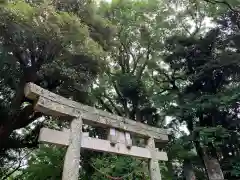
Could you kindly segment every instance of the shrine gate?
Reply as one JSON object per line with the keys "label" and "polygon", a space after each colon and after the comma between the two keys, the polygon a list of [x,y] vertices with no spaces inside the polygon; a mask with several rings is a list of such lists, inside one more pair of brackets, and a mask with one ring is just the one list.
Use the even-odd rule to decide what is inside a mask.
{"label": "shrine gate", "polygon": [[[122,117],[85,105],[79,103],[63,97],[46,90],[32,83],[28,83],[25,87],[25,96],[35,101],[35,110],[51,116],[63,117],[70,121],[70,129],[61,131],[54,130],[46,128],[42,128],[40,132],[39,139],[40,142],[50,143],[68,147],[65,157],[62,176],[62,180],[78,180],[79,176],[79,170],[80,154],[81,148],[93,150],[102,152],[106,152],[126,155],[149,159],[149,168],[151,180],[161,180],[161,176],[158,161],[167,161],[167,156],[166,152],[159,151],[155,146],[155,142],[166,143],[168,139],[167,131],[166,130],[153,127]],[[82,127],[83,123],[88,125],[104,127],[109,129],[108,133],[108,137],[106,140],[89,137],[82,132]],[[133,146],[131,138],[135,136],[139,136],[147,139],[146,147]]]}

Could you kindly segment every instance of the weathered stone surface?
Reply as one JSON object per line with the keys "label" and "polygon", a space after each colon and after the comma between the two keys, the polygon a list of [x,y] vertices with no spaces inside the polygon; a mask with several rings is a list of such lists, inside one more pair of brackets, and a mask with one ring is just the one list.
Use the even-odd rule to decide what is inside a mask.
{"label": "weathered stone surface", "polygon": [[[149,168],[151,180],[161,180],[161,176],[159,167],[158,160],[166,161],[168,160],[166,152],[159,152],[155,147],[155,140],[159,142],[168,142],[168,134],[166,130],[153,127],[144,124],[122,117],[81,104],[48,91],[34,84],[30,83],[25,86],[25,95],[29,98],[35,101],[35,110],[42,112],[48,115],[68,117],[73,119],[70,126],[70,130],[66,129],[62,131],[57,131],[44,128],[40,131],[39,141],[55,144],[68,147],[65,157],[62,180],[78,180],[79,176],[79,170],[80,154],[81,148],[105,152],[134,156],[149,159]],[[98,139],[83,135],[82,130],[82,125],[83,123],[95,126],[101,126],[111,128],[109,135],[109,140]],[[132,140],[130,136],[134,134],[148,138],[147,147],[145,148],[134,146],[132,146]]]}
{"label": "weathered stone surface", "polygon": [[127,131],[135,134],[136,135],[148,137],[153,137],[156,141],[161,142],[167,142],[168,138],[167,131],[163,129],[152,127],[142,123],[138,122],[122,117],[106,112],[107,111],[98,110],[92,107],[84,105],[63,97],[46,90],[34,84],[30,83],[25,86],[25,94],[27,97],[37,101],[35,109],[43,112],[50,115],[61,116],[70,116],[75,117],[81,114],[84,123],[86,124],[107,127],[112,127],[118,129]]}
{"label": "weathered stone surface", "polygon": [[224,180],[224,176],[220,166],[219,161],[215,158],[209,156],[205,154],[204,157],[204,161],[207,171],[207,175],[208,173],[209,180]]}
{"label": "weathered stone surface", "polygon": [[79,178],[79,169],[80,157],[82,134],[82,121],[80,117],[78,118],[73,119],[70,125],[70,129],[68,141],[68,146],[67,151],[65,157],[63,171],[62,176],[62,180],[78,180]]}
{"label": "weathered stone surface", "polygon": [[152,159],[149,160],[149,168],[150,176],[151,180],[161,180],[161,175],[158,161],[155,147],[155,142],[153,138],[149,138],[147,142],[147,147],[152,153],[151,152],[152,156]]}
{"label": "weathered stone surface", "polygon": [[131,136],[129,132],[125,132],[124,134],[125,136],[125,143],[128,148],[131,148],[133,144],[133,142]]}
{"label": "weathered stone surface", "polygon": [[[154,156],[156,160],[157,160],[167,161],[167,154],[164,152],[160,152],[155,149],[154,150],[154,154],[151,149],[134,146],[130,148],[131,149],[127,148],[126,144],[120,143],[116,143],[116,145],[114,146],[110,145],[110,141],[106,140],[99,139],[93,138],[86,136],[82,136],[81,144],[81,148],[86,149],[96,150],[96,151],[113,153],[126,155],[150,159]],[[41,142],[55,144],[63,146],[68,146],[69,144],[69,131],[58,131],[45,128],[42,128],[40,133],[39,140]]]}

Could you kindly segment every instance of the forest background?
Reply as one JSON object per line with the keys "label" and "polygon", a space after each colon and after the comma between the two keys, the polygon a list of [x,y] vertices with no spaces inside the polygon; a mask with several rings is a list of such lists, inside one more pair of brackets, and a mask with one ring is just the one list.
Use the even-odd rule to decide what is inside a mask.
{"label": "forest background", "polygon": [[[40,128],[44,126],[56,129],[61,129],[67,126],[65,122],[33,111],[33,103],[24,97],[23,89],[26,82],[33,82],[38,85],[53,92],[82,103],[153,126],[168,129],[169,133],[169,143],[159,148],[168,152],[169,162],[160,162],[161,172],[164,180],[188,180],[193,177],[199,180],[209,179],[210,170],[207,164],[214,161],[216,165],[228,180],[240,179],[240,143],[239,134],[240,120],[239,110],[240,88],[239,84],[240,66],[240,0],[111,0],[113,1],[73,0],[67,2],[60,0],[12,0],[6,1],[2,0],[0,6],[0,180],[60,180],[65,149],[49,145],[39,144],[37,140]],[[127,175],[126,180],[149,180],[148,174],[147,163],[139,159],[123,156],[112,155],[87,151],[83,151],[80,172],[82,180],[105,180],[111,177],[121,177]],[[101,137],[104,133],[102,129],[84,126],[84,130],[94,137]],[[141,140],[135,138],[134,143],[141,144]]]}

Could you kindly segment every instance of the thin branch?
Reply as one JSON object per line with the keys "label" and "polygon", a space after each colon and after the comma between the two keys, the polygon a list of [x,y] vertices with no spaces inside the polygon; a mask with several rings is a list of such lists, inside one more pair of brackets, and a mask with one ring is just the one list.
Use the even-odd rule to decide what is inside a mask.
{"label": "thin branch", "polygon": [[230,4],[225,0],[220,1],[218,0],[203,0],[203,1],[213,4],[223,4],[227,6],[231,11],[238,12],[238,11],[234,9],[231,5],[232,4]]}
{"label": "thin branch", "polygon": [[122,54],[124,54],[124,50],[123,49],[121,49],[125,47],[121,45],[123,44],[121,41],[121,34],[123,30],[123,28],[121,28],[118,33],[118,36],[120,40],[121,46],[119,46],[119,54],[117,55],[118,59],[118,62],[121,68],[123,73],[127,72],[125,70],[125,66],[123,60]]}
{"label": "thin branch", "polygon": [[170,83],[170,81],[168,80],[158,80],[157,77],[152,77],[154,81],[155,81],[160,84],[165,83]]}
{"label": "thin branch", "polygon": [[190,37],[192,33],[190,32],[184,24],[182,21],[181,25],[184,29],[189,35]]}
{"label": "thin branch", "polygon": [[[103,175],[109,179],[112,180],[123,180],[129,177],[134,173],[135,173],[136,170],[134,170],[131,172],[124,175],[120,177],[116,177],[110,176],[110,175],[105,173],[98,169],[92,164],[90,164],[91,168],[92,166],[93,168],[94,169],[99,173]],[[137,165],[140,166],[141,166],[144,161],[142,161]]]}
{"label": "thin branch", "polygon": [[121,48],[119,48],[120,53],[119,54],[118,56],[117,54],[118,63],[120,66],[123,74],[124,72],[125,74],[125,69],[122,59],[123,59],[121,54],[123,54],[123,52]]}
{"label": "thin branch", "polygon": [[128,52],[130,52],[126,46],[123,42],[120,42],[122,47],[123,47],[124,50],[126,55],[128,56],[124,58],[124,63],[126,67],[127,71],[125,71],[129,73],[130,71],[130,66],[129,62],[130,63],[128,54],[129,56],[130,53]]}
{"label": "thin branch", "polygon": [[100,96],[95,97],[97,98],[102,105],[104,109],[106,109],[108,112],[113,113],[112,109],[104,102]]}
{"label": "thin branch", "polygon": [[5,180],[8,179],[9,175],[10,176],[15,172],[22,167],[21,165],[23,160],[33,151],[31,151],[29,152],[19,160],[18,166],[10,172],[5,175],[5,176],[1,178],[1,180]]}
{"label": "thin branch", "polygon": [[187,32],[188,32],[190,36],[195,36],[200,30],[202,25],[203,19],[201,15],[201,12],[200,12],[198,7],[196,3],[194,3],[194,7],[195,9],[194,14],[191,9],[189,12],[189,13],[192,19],[195,23],[195,28],[194,32],[191,33],[186,27],[182,25],[185,30],[187,30]]}
{"label": "thin branch", "polygon": [[[170,91],[174,89],[172,88],[164,88],[159,92],[157,92],[157,94],[161,94],[167,91]],[[163,82],[171,83],[168,81],[160,81],[156,78],[154,78],[155,81],[159,83],[165,83]]]}
{"label": "thin branch", "polygon": [[122,113],[121,112],[115,104],[111,99],[111,98],[106,95],[106,93],[104,93],[104,96],[109,102],[114,109],[116,113],[120,116],[122,116]]}
{"label": "thin branch", "polygon": [[[163,75],[167,78],[167,81],[162,81],[165,82],[170,82],[168,83],[172,85],[172,86],[171,90],[175,90],[179,93],[177,94],[180,94],[180,90],[178,86],[177,87],[175,80],[176,82],[176,78],[174,76],[175,72],[175,70],[171,76],[170,76],[166,73],[162,71],[160,70],[162,69],[157,69],[158,72]],[[154,79],[159,82],[156,78]],[[179,80],[179,77],[178,78]]]}
{"label": "thin branch", "polygon": [[149,38],[149,41],[147,49],[147,56],[145,61],[138,74],[138,75],[137,79],[140,80],[143,73],[146,67],[148,62],[150,59],[151,49],[150,44],[151,46],[150,40]]}
{"label": "thin branch", "polygon": [[195,36],[200,30],[202,25],[203,19],[201,19],[198,25],[198,22],[196,22],[195,30],[191,35],[191,36]]}
{"label": "thin branch", "polygon": [[171,80],[172,80],[168,74],[164,72],[160,69],[156,69],[159,73],[165,76],[169,83]]}
{"label": "thin branch", "polygon": [[116,83],[114,82],[112,82],[115,90],[118,96],[123,98],[123,97],[119,89],[118,88]]}
{"label": "thin branch", "polygon": [[138,58],[136,58],[136,60],[134,62],[133,68],[131,73],[134,74],[137,68],[137,66],[140,61],[140,60],[143,56],[143,54],[139,54]]}
{"label": "thin branch", "polygon": [[173,89],[167,88],[165,89],[163,89],[159,92],[157,92],[158,95],[164,93],[168,91],[171,91]]}
{"label": "thin branch", "polygon": [[[215,4],[222,4],[227,6],[233,13],[240,14],[240,11],[235,9],[234,7],[233,9],[233,6],[225,0],[219,1],[221,0],[202,0],[208,3]],[[240,24],[238,23],[236,23],[236,25],[238,28],[239,30],[240,28]]]}
{"label": "thin branch", "polygon": [[130,55],[131,55],[132,58],[134,62],[135,62],[137,58],[136,57],[133,53],[130,48],[128,50]]}
{"label": "thin branch", "polygon": [[129,115],[129,110],[127,106],[127,101],[122,95],[119,89],[118,88],[116,83],[114,82],[112,82],[115,90],[119,98],[124,110],[126,116],[128,117]]}
{"label": "thin branch", "polygon": [[14,169],[3,177],[1,180],[7,180],[11,175],[22,167],[20,162],[19,165]]}

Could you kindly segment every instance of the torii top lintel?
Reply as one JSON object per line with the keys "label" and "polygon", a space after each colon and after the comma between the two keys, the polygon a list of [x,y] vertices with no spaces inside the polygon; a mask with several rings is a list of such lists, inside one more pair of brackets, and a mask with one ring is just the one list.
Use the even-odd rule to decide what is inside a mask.
{"label": "torii top lintel", "polygon": [[140,136],[146,137],[150,137],[154,138],[158,142],[168,142],[168,135],[167,130],[154,127],[122,117],[109,113],[105,111],[94,108],[71,100],[51,92],[40,87],[32,83],[28,83],[25,87],[25,96],[32,100],[36,101],[35,110],[40,111],[48,115],[59,116],[77,117],[80,116],[82,117],[84,123],[87,124],[96,126],[111,127],[121,130],[127,131],[133,134]]}

